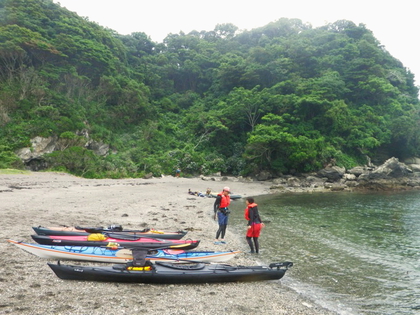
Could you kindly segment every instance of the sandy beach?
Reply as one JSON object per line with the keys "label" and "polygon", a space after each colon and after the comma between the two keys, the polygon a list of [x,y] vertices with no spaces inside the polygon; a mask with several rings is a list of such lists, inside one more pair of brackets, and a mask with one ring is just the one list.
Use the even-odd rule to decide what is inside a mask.
{"label": "sandy beach", "polygon": [[[223,181],[219,178],[214,181],[197,178],[181,178],[169,177],[147,179],[91,180],[60,173],[29,173],[31,174],[0,175],[1,243],[0,314],[101,314],[195,314],[306,314],[333,314],[289,288],[281,281],[192,285],[156,285],[66,281],[57,278],[47,265],[45,260],[27,253],[8,243],[6,239],[11,239],[33,243],[30,235],[34,233],[31,226],[54,226],[63,225],[106,226],[119,223],[126,229],[140,229],[145,227],[168,230],[188,230],[187,238],[202,240],[197,250],[240,250],[244,251],[228,263],[244,265],[258,265],[262,257],[250,255],[243,235],[234,234],[228,227],[225,245],[213,245],[217,224],[213,219],[212,207],[215,199],[188,195],[188,190],[205,192],[208,187],[216,194],[225,186],[231,187],[232,191],[245,197],[256,196],[269,193],[270,182],[242,182],[234,178]],[[285,277],[293,276],[293,268],[286,272]]]}

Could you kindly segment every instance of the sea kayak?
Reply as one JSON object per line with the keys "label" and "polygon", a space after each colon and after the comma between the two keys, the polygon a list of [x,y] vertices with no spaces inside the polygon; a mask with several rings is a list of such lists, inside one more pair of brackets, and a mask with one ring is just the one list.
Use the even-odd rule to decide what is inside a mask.
{"label": "sea kayak", "polygon": [[[84,246],[65,246],[47,245],[33,244],[12,240],[7,241],[11,243],[23,250],[39,257],[54,260],[74,260],[109,263],[126,263],[133,260],[133,256],[132,249],[128,249],[119,247],[110,247],[104,246],[100,247]],[[229,260],[241,251],[228,251],[224,252],[210,251],[188,251],[172,249],[166,249],[162,250],[149,250],[145,259],[153,262],[160,261],[189,262],[193,261],[208,262],[225,262]]]}
{"label": "sea kayak", "polygon": [[194,249],[199,245],[200,241],[198,240],[173,240],[157,239],[126,235],[114,234],[110,233],[105,235],[100,233],[95,233],[85,236],[65,236],[43,235],[30,235],[37,244],[48,245],[75,246],[95,246],[100,247],[114,244],[119,247],[138,247],[150,249],[162,249],[166,248],[179,249]]}
{"label": "sea kayak", "polygon": [[287,269],[294,265],[291,262],[273,263],[268,266],[236,266],[224,264],[207,264],[203,263],[187,264],[179,264],[159,262],[152,264],[141,266],[134,266],[131,264],[108,266],[94,266],[64,265],[59,262],[56,264],[48,263],[49,266],[58,277],[65,280],[75,280],[136,283],[169,284],[204,283],[251,281],[277,280],[283,277]]}
{"label": "sea kayak", "polygon": [[125,230],[119,225],[112,225],[106,228],[102,227],[72,227],[68,226],[50,227],[44,227],[40,226],[36,227],[32,227],[36,234],[41,235],[52,235],[75,236],[88,235],[94,233],[120,233],[123,235],[127,234],[134,235],[140,237],[156,238],[165,239],[176,239],[178,240],[184,237],[187,233],[187,231],[168,231],[151,229],[135,230]]}

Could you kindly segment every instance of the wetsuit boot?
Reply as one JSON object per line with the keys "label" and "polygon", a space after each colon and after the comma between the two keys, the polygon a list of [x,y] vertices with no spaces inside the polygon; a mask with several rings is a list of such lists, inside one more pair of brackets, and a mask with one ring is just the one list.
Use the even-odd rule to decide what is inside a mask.
{"label": "wetsuit boot", "polygon": [[257,237],[254,237],[253,240],[254,240],[255,248],[257,255],[259,252],[259,242]]}
{"label": "wetsuit boot", "polygon": [[251,250],[250,253],[254,253],[254,248],[251,237],[246,237],[247,242]]}

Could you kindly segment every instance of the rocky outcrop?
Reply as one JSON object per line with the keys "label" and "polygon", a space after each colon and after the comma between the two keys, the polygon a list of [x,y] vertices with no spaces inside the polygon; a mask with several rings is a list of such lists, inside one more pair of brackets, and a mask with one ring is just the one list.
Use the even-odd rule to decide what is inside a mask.
{"label": "rocky outcrop", "polygon": [[16,152],[17,155],[25,164],[34,159],[38,159],[44,155],[44,154],[51,153],[56,150],[57,137],[50,137],[46,138],[40,137],[36,137],[30,140],[31,144],[31,147],[24,148],[20,149]]}
{"label": "rocky outcrop", "polygon": [[[66,147],[60,139],[56,135],[51,137],[36,137],[30,140],[32,146],[28,147],[19,149],[15,153],[29,169],[33,171],[37,171],[49,168],[45,161],[43,155],[51,153],[55,151],[61,150]],[[88,149],[93,151],[96,154],[100,156],[106,156],[110,150],[109,145],[91,140],[87,140],[84,146]],[[87,133],[82,136],[88,137]]]}
{"label": "rocky outcrop", "polygon": [[413,172],[420,172],[420,158],[414,157],[410,158],[409,158],[405,160],[404,159],[404,164],[408,165]]}
{"label": "rocky outcrop", "polygon": [[389,158],[384,164],[377,167],[372,166],[368,167],[359,166],[348,170],[334,166],[327,167],[315,173],[307,174],[302,174],[298,176],[284,176],[270,180],[274,183],[271,187],[272,191],[343,191],[366,190],[397,190],[420,189],[420,172],[417,168],[412,166],[418,164],[412,164],[408,165],[399,161],[397,158]]}
{"label": "rocky outcrop", "polygon": [[401,162],[396,158],[390,158],[382,165],[371,171],[361,174],[357,179],[359,188],[375,190],[398,190],[416,188],[420,188],[420,173],[415,171],[408,165]]}
{"label": "rocky outcrop", "polygon": [[[360,166],[352,168],[348,170],[335,166],[329,166],[315,173],[306,174],[284,175],[274,177],[265,171],[261,176],[249,177],[240,177],[228,178],[231,180],[244,182],[255,181],[271,182],[270,190],[273,192],[319,192],[342,191],[371,190],[383,191],[416,189],[420,189],[420,172],[414,169],[409,165],[402,163],[396,158],[390,158],[381,165],[377,167],[373,166]],[[223,181],[227,178],[219,175],[213,176],[200,176],[202,180],[209,181]]]}
{"label": "rocky outcrop", "polygon": [[318,171],[317,175],[320,177],[324,177],[332,181],[336,181],[341,179],[345,173],[345,168],[341,168],[337,166],[330,166],[332,167],[327,167]]}
{"label": "rocky outcrop", "polygon": [[104,143],[91,140],[86,144],[86,146],[85,147],[90,150],[91,150],[96,154],[100,156],[107,156],[110,150],[110,149],[109,145]]}
{"label": "rocky outcrop", "polygon": [[409,168],[406,164],[402,163],[396,158],[390,158],[382,165],[371,171],[366,172],[359,175],[359,181],[366,181],[378,179],[392,179],[404,177],[410,177],[413,173],[412,169]]}

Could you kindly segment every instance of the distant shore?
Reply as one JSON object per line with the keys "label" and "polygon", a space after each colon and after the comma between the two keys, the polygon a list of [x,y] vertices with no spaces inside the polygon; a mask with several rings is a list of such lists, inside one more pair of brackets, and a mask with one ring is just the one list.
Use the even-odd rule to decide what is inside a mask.
{"label": "distant shore", "polygon": [[[188,190],[204,192],[209,188],[216,194],[225,186],[231,187],[232,191],[245,197],[270,194],[270,182],[241,182],[236,179],[205,181],[199,178],[176,178],[171,176],[160,178],[143,179],[93,180],[80,178],[62,173],[34,173],[25,174],[0,174],[0,187],[2,222],[1,234],[3,254],[0,259],[2,265],[0,296],[0,314],[137,314],[142,311],[151,314],[244,314],[249,313],[303,315],[334,314],[284,285],[281,281],[195,285],[160,285],[126,284],[65,281],[58,279],[49,268],[44,260],[24,252],[5,241],[9,239],[31,242],[32,226],[85,225],[93,226],[119,224],[128,229],[146,227],[169,230],[188,230],[187,238],[202,240],[197,250],[244,250],[229,263],[245,265],[261,264],[256,257],[245,253],[248,249],[241,235],[234,234],[228,227],[226,245],[213,245],[217,224],[212,218],[212,206],[215,199],[188,195]],[[293,277],[293,268],[286,272],[285,277]]]}

